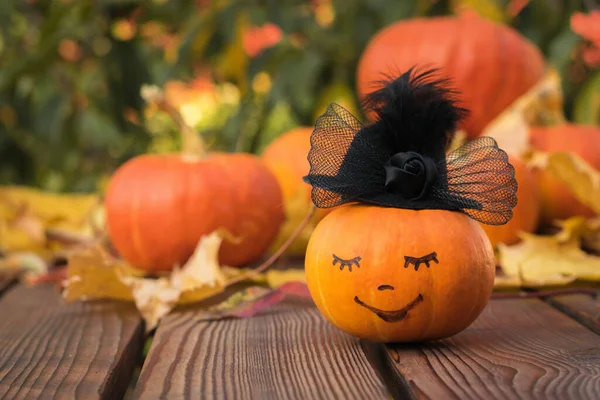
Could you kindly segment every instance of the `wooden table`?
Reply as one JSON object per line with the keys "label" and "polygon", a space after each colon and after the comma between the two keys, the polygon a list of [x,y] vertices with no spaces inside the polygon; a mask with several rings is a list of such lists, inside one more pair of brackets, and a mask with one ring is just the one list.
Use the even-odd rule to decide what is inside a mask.
{"label": "wooden table", "polygon": [[492,300],[482,315],[470,328],[450,339],[419,345],[382,345],[360,341],[341,332],[325,321],[310,301],[291,300],[271,308],[252,318],[202,322],[198,310],[192,307],[170,314],[157,328],[147,356],[143,358],[146,341],[142,321],[132,305],[116,302],[62,304],[58,290],[51,286],[28,287],[12,283],[14,276],[0,276],[0,399],[95,399],[193,399],[412,399],[600,399],[600,310],[592,297],[580,294],[540,299]]}

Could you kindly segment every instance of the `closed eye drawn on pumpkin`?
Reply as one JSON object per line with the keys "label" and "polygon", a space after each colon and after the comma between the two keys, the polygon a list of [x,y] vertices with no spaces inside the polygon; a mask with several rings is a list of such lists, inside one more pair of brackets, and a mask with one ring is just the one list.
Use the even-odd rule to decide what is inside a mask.
{"label": "closed eye drawn on pumpkin", "polygon": [[356,266],[356,267],[360,268],[360,266],[359,262],[361,261],[361,257],[359,256],[353,258],[349,260],[346,260],[339,257],[334,254],[333,253],[333,258],[332,265],[340,264],[340,270],[344,270],[344,267],[348,267],[348,271],[352,273],[352,266]]}
{"label": "closed eye drawn on pumpkin", "polygon": [[430,266],[430,262],[433,261],[437,264],[439,264],[437,257],[436,251],[421,257],[417,257],[405,256],[405,262],[404,267],[408,268],[411,263],[415,266],[415,271],[418,271],[420,265],[423,263],[429,268]]}

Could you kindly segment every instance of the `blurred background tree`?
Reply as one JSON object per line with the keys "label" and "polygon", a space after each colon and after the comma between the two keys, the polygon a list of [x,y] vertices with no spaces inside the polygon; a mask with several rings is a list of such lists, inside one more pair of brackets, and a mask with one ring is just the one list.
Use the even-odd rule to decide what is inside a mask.
{"label": "blurred background tree", "polygon": [[180,146],[176,128],[167,117],[146,106],[141,96],[143,84],[162,86],[171,102],[178,106],[187,122],[197,128],[215,150],[261,152],[264,146],[284,131],[300,125],[311,125],[331,100],[339,103],[360,115],[354,87],[355,69],[361,53],[370,38],[383,27],[398,20],[422,16],[447,15],[469,6],[485,17],[514,27],[537,45],[562,77],[565,96],[564,111],[568,119],[583,123],[599,123],[600,102],[600,50],[571,23],[578,12],[588,13],[596,7],[594,1],[568,0],[343,0],[176,0],[3,0],[0,9],[0,184],[25,184],[53,191],[92,191],[101,189],[108,176],[127,159],[143,152],[171,152]]}

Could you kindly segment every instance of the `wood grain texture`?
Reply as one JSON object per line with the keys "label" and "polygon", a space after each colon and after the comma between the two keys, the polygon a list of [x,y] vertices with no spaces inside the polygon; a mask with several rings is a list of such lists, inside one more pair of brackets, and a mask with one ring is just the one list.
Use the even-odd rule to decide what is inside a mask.
{"label": "wood grain texture", "polygon": [[537,299],[522,300],[493,300],[470,328],[451,338],[419,345],[388,345],[385,352],[386,359],[389,369],[383,372],[385,383],[407,388],[404,398],[443,399],[600,399],[600,337],[570,318]]}
{"label": "wood grain texture", "polygon": [[113,302],[81,303],[63,304],[57,289],[51,286],[41,286],[33,288],[17,286],[0,299],[0,399],[49,399],[90,398],[120,399],[125,392],[143,345],[143,324],[133,305]]}
{"label": "wood grain texture", "polygon": [[282,305],[275,306],[252,318],[202,322],[196,320],[198,313],[192,310],[178,312],[167,317],[158,328],[149,354],[145,362],[136,390],[135,397],[141,399],[176,398],[267,399],[384,399],[388,398],[384,387],[363,353],[357,340],[341,332],[325,321],[314,306],[300,301],[288,301]]}
{"label": "wood grain texture", "polygon": [[8,269],[10,270],[0,270],[0,296],[10,287],[16,282],[19,276],[19,270],[14,270]]}
{"label": "wood grain texture", "polygon": [[561,311],[570,316],[596,333],[600,335],[600,302],[591,296],[582,294],[573,295],[557,296],[545,299],[546,302]]}

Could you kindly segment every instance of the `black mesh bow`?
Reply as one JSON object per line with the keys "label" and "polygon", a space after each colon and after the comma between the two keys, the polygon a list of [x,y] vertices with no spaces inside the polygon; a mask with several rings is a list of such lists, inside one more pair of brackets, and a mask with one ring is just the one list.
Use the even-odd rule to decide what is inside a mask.
{"label": "black mesh bow", "polygon": [[378,116],[378,121],[364,127],[353,115],[337,104],[331,104],[323,115],[318,118],[311,139],[311,149],[308,156],[311,171],[303,180],[312,185],[312,200],[317,207],[326,208],[350,202],[359,202],[383,206],[413,209],[440,209],[461,211],[480,222],[492,225],[502,225],[512,219],[512,209],[517,204],[515,171],[504,151],[500,149],[492,138],[482,137],[469,142],[453,152],[446,154],[446,145],[458,121],[466,111],[454,106],[453,92],[447,89],[443,80],[429,81],[434,71],[429,71],[413,77],[411,70],[368,97],[366,103]]}

